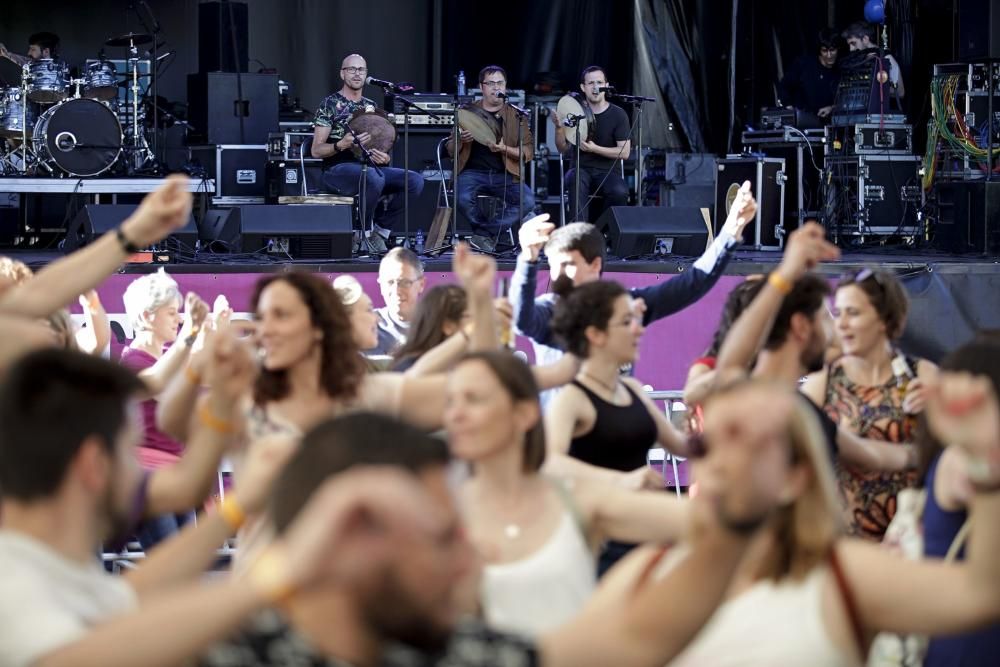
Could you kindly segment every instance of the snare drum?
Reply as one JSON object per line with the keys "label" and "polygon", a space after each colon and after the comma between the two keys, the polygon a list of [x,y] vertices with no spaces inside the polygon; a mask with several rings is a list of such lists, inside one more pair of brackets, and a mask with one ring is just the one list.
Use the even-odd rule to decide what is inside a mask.
{"label": "snare drum", "polygon": [[90,60],[86,63],[83,77],[84,81],[83,96],[90,99],[109,100],[116,98],[118,94],[118,88],[115,64],[105,60]]}
{"label": "snare drum", "polygon": [[67,94],[69,76],[65,63],[48,58],[36,60],[27,65],[29,83],[27,96],[29,100],[40,103],[47,104],[58,102],[66,98]]}
{"label": "snare drum", "polygon": [[115,113],[104,104],[94,100],[80,98],[67,100],[48,109],[40,117],[34,129],[32,139],[35,152],[41,162],[76,177],[95,176],[109,169],[117,160],[122,151],[123,137],[121,127]]}
{"label": "snare drum", "polygon": [[37,117],[36,108],[25,100],[20,87],[0,88],[0,136],[14,138],[22,136],[23,130],[27,126],[29,135]]}

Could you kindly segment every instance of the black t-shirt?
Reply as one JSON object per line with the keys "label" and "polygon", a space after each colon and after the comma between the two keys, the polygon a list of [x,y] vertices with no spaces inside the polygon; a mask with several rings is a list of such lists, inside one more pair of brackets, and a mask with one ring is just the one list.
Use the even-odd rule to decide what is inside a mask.
{"label": "black t-shirt", "polygon": [[814,114],[821,108],[833,105],[840,77],[839,67],[827,68],[820,64],[817,56],[801,56],[792,63],[779,85],[779,93],[782,104],[804,110]]}
{"label": "black t-shirt", "polygon": [[837,439],[838,425],[827,415],[823,409],[819,407],[810,399],[807,396],[800,394],[801,399],[811,408],[818,419],[825,438],[829,454],[833,463],[836,463],[839,450],[837,443]]}
{"label": "black t-shirt", "polygon": [[[616,147],[619,142],[629,139],[630,122],[627,113],[620,107],[611,103],[602,113],[596,114],[590,134],[591,139],[599,146],[608,147]],[[606,169],[611,168],[615,160],[581,150],[580,157],[581,165],[585,168]],[[569,154],[571,160],[575,160],[576,150],[575,146],[570,146]],[[622,154],[619,159],[627,159],[628,155]]]}
{"label": "black t-shirt", "polygon": [[[505,167],[502,156],[499,152],[493,152],[486,146],[475,141],[473,141],[469,158],[463,170],[472,170],[501,172],[505,171]],[[503,135],[503,117],[501,112],[492,113],[497,122],[502,137]]]}

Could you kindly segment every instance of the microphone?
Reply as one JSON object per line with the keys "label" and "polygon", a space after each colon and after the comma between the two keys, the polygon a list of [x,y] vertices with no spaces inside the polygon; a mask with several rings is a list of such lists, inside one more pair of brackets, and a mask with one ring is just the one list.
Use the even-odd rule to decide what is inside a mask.
{"label": "microphone", "polygon": [[562,121],[562,125],[566,127],[576,127],[579,121],[585,118],[585,116],[576,114],[567,114],[565,118]]}
{"label": "microphone", "polygon": [[494,93],[497,98],[506,100],[510,98],[509,97],[506,92],[500,91],[499,90]]}
{"label": "microphone", "polygon": [[602,93],[613,94],[615,91],[615,87],[608,85],[610,86],[605,86],[597,88],[597,93]]}
{"label": "microphone", "polygon": [[392,92],[405,92],[413,90],[412,86],[404,85],[399,85],[389,81],[369,76],[364,81],[369,85],[375,85],[387,89]]}

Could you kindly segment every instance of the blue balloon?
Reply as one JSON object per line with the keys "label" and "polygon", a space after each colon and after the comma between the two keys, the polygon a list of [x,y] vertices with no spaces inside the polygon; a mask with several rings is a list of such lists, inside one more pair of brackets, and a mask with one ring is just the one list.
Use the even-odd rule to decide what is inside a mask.
{"label": "blue balloon", "polygon": [[881,24],[885,22],[885,8],[883,0],[867,0],[864,6],[864,15],[866,20],[871,23]]}

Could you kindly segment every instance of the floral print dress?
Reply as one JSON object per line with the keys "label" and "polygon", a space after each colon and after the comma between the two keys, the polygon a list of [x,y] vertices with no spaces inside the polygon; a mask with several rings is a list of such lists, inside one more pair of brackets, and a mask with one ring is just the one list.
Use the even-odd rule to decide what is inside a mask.
{"label": "floral print dress", "polygon": [[[915,420],[902,411],[902,397],[894,377],[881,385],[865,386],[851,382],[840,362],[834,362],[829,369],[824,406],[825,412],[841,427],[868,439],[902,444],[913,441]],[[918,479],[916,472],[888,473],[864,470],[838,459],[835,470],[845,513],[845,521],[849,534],[873,541],[880,541],[896,511],[896,495],[902,489],[915,486]],[[917,359],[906,358],[912,369],[917,367]]]}

